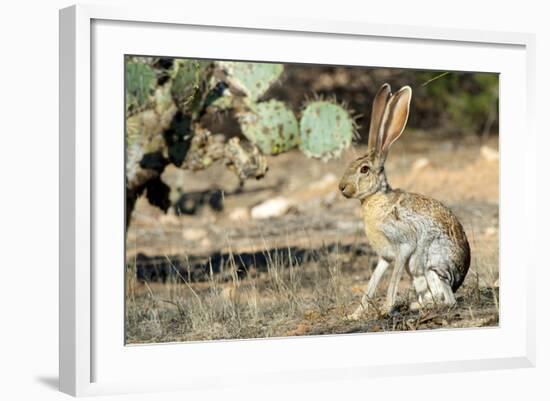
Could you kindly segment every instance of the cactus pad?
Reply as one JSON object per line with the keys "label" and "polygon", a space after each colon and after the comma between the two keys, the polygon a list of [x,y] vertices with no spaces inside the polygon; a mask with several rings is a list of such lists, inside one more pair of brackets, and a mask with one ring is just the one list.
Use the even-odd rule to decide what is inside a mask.
{"label": "cactus pad", "polygon": [[208,104],[209,109],[213,112],[224,112],[230,110],[233,106],[234,108],[234,99],[232,96],[223,94],[222,95],[218,97],[213,101]]}
{"label": "cactus pad", "polygon": [[194,133],[189,150],[187,152],[186,157],[182,165],[182,169],[187,169],[193,171],[203,170],[211,166],[216,161],[223,158],[224,154],[225,137],[222,135],[212,135],[210,131],[199,126],[194,126]]}
{"label": "cactus pad", "polygon": [[209,79],[209,75],[208,68],[211,63],[207,61],[199,60],[177,60],[174,64],[171,90],[173,98],[179,110],[186,114],[196,111],[196,110],[204,92],[204,87]]}
{"label": "cactus pad", "polygon": [[265,154],[276,154],[284,152],[298,145],[299,139],[299,130],[297,121],[293,112],[282,102],[274,100],[250,105],[251,109],[238,114],[238,118],[243,134]]}
{"label": "cactus pad", "polygon": [[134,114],[142,110],[148,106],[154,93],[157,82],[154,69],[148,64],[131,60],[127,60],[125,68],[126,70],[126,112],[127,116]]}
{"label": "cactus pad", "polygon": [[355,122],[348,111],[343,107],[330,101],[322,100],[317,100],[308,104],[303,111],[300,121],[300,149],[307,157],[319,158],[325,161],[332,158],[338,157],[344,149],[350,145],[356,131],[356,127]]}
{"label": "cactus pad", "polygon": [[267,91],[280,77],[283,72],[284,68],[282,64],[266,63],[225,62],[224,62],[219,62],[218,66],[224,70],[226,74],[228,83],[233,90],[247,97],[251,102],[255,102],[264,95]]}
{"label": "cactus pad", "polygon": [[257,179],[262,178],[267,172],[267,162],[265,157],[256,146],[246,141],[241,142],[238,137],[233,137],[226,142],[224,151],[225,155],[225,165],[238,176],[240,181],[243,182],[247,179],[253,177]]}
{"label": "cactus pad", "polygon": [[172,120],[177,111],[176,107],[170,94],[170,84],[168,83],[163,86],[159,87],[155,90],[154,95],[150,101],[150,106],[146,109],[129,116],[126,120],[126,144],[127,148],[126,159],[126,175],[130,186],[134,184],[141,174],[139,164],[142,158],[145,154],[158,152],[162,153],[166,153],[166,145],[163,136],[163,131],[170,126]]}
{"label": "cactus pad", "polygon": [[158,151],[163,145],[162,132],[169,127],[172,120],[177,110],[175,105],[170,95],[170,85],[166,84],[157,88],[150,100],[150,107],[127,118],[126,123],[126,136],[127,144],[130,145],[137,143],[144,147],[144,153]]}

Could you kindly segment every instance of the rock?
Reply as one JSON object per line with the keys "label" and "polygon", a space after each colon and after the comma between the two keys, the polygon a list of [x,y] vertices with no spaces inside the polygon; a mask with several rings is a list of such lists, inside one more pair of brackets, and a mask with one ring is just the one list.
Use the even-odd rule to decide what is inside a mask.
{"label": "rock", "polygon": [[324,175],[321,179],[309,185],[309,189],[315,191],[332,190],[337,187],[336,186],[338,181],[338,179],[334,174],[330,173]]}
{"label": "rock", "polygon": [[411,168],[412,170],[412,172],[417,172],[421,170],[430,165],[430,161],[426,158],[418,158],[413,164]]}
{"label": "rock", "polygon": [[480,154],[481,156],[484,160],[492,162],[499,161],[499,151],[491,148],[485,145],[480,148]]}
{"label": "rock", "polygon": [[256,206],[251,209],[251,217],[254,219],[265,219],[274,217],[278,217],[284,215],[288,211],[291,206],[291,202],[285,197],[280,196],[268,200]]}
{"label": "rock", "polygon": [[321,202],[324,207],[329,208],[332,206],[337,199],[337,192],[335,191],[333,191],[323,197]]}
{"label": "rock", "polygon": [[204,237],[200,242],[200,246],[204,248],[210,248],[212,245],[212,241],[211,241],[206,237]]}
{"label": "rock", "polygon": [[[308,207],[307,204],[312,201],[323,202],[324,197],[333,193],[337,194],[338,179],[334,174],[328,173],[318,180],[311,183],[306,187],[298,190],[289,195],[289,200],[292,205],[299,205],[303,207]],[[328,198],[329,203],[332,201]]]}
{"label": "rock", "polygon": [[241,221],[248,220],[250,217],[250,212],[248,208],[244,207],[236,207],[236,208],[232,210],[229,214],[229,219],[233,221]]}

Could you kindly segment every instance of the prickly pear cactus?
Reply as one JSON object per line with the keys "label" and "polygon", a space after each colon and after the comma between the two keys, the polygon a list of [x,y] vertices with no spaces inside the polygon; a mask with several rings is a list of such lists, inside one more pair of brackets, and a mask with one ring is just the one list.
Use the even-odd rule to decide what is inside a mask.
{"label": "prickly pear cactus", "polygon": [[183,169],[187,169],[193,171],[203,170],[224,157],[225,139],[223,135],[212,135],[210,131],[201,127],[196,127],[191,142],[191,146],[187,153],[185,160],[182,166]]}
{"label": "prickly pear cactus", "polygon": [[299,149],[307,156],[326,160],[340,156],[343,150],[349,146],[356,132],[356,124],[350,113],[342,106],[331,101],[321,100],[316,100],[308,104],[302,112],[300,123],[300,142]]}
{"label": "prickly pear cactus", "polygon": [[241,142],[238,137],[232,137],[227,143],[225,147],[225,160],[226,166],[238,176],[241,182],[252,177],[259,179],[265,175],[268,169],[267,162],[264,156],[256,146],[246,141]]}
{"label": "prickly pear cactus", "polygon": [[243,133],[249,141],[257,145],[264,154],[270,154],[274,155],[285,152],[298,145],[299,141],[299,132],[298,123],[294,114],[283,102],[275,100],[258,103],[251,106],[249,111],[238,113],[238,119]]}
{"label": "prickly pear cactus", "polygon": [[202,60],[197,60],[179,59],[174,62],[171,90],[172,96],[179,110],[186,114],[195,114],[200,111],[201,103],[207,91],[207,87],[211,74],[211,62]]}
{"label": "prickly pear cactus", "polygon": [[330,101],[316,100],[303,110],[300,128],[293,112],[283,102],[275,100],[259,101],[276,81],[280,79],[284,68],[281,64],[225,62],[219,62],[217,66],[224,71],[229,85],[229,95],[220,97],[212,105],[218,111],[234,108],[243,133],[248,140],[257,146],[265,154],[275,155],[289,150],[299,145],[301,151],[308,156],[325,160],[339,156],[344,148],[349,146],[356,130],[355,122],[350,113],[343,107]]}
{"label": "prickly pear cactus", "polygon": [[148,108],[131,115],[126,120],[126,174],[128,185],[134,187],[141,185],[143,178],[151,175],[142,173],[143,168],[140,163],[146,154],[156,153],[167,154],[167,148],[163,133],[169,127],[177,110],[177,108],[170,95],[170,83],[167,83],[163,86],[157,87],[153,96],[148,99]]}
{"label": "prickly pear cactus", "polygon": [[235,107],[235,100],[233,96],[226,92],[222,92],[222,95],[218,97],[214,100],[208,104],[208,110],[213,113],[223,112],[227,112],[231,110],[231,109]]}
{"label": "prickly pear cactus", "polygon": [[[350,144],[355,131],[355,123],[350,113],[341,106],[329,101],[315,100],[302,111],[299,123],[293,111],[282,100],[264,100],[270,87],[280,80],[285,67],[281,64],[267,63],[253,63],[129,56],[126,60],[126,157],[127,223],[137,197],[145,193],[149,201],[166,211],[177,197],[175,191],[182,191],[181,185],[173,189],[162,180],[162,173],[167,165],[194,171],[207,168],[218,160],[223,160],[226,166],[237,175],[241,185],[247,178],[262,178],[268,170],[265,155],[276,155],[297,147],[308,156],[325,160],[337,156]],[[203,126],[203,115],[233,112],[247,141],[234,137],[226,141],[225,135],[213,134]]]}
{"label": "prickly pear cactus", "polygon": [[156,74],[153,68],[148,64],[143,62],[139,62],[132,59],[128,59],[125,66],[126,80],[126,112],[127,116],[131,115],[144,109],[149,106],[157,84]]}
{"label": "prickly pear cactus", "polygon": [[219,67],[225,72],[227,81],[230,87],[236,93],[246,97],[249,102],[255,102],[264,95],[271,86],[279,79],[284,70],[283,64],[269,63],[224,62],[218,62]]}

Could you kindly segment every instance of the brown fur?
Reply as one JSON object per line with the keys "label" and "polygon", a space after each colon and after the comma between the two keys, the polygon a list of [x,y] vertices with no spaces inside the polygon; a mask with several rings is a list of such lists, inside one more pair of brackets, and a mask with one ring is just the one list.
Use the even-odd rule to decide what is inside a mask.
{"label": "brown fur", "polygon": [[[436,229],[448,237],[454,245],[452,255],[453,261],[460,271],[462,278],[464,278],[468,270],[470,262],[470,247],[465,232],[458,218],[443,204],[437,200],[421,194],[410,193],[397,189],[391,189],[385,193],[379,192],[362,200],[361,205],[365,228],[365,232],[370,245],[380,254],[384,248],[391,247],[391,242],[384,233],[383,226],[390,220],[396,221],[401,220],[408,224],[414,225],[414,221],[408,221],[403,215],[405,210],[427,217],[434,222]],[[462,284],[462,280],[453,284],[454,292]]]}

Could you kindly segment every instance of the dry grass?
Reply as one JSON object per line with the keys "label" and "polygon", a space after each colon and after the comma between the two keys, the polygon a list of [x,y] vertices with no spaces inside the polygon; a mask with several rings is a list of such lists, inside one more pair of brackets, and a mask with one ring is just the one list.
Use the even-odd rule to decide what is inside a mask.
{"label": "dry grass", "polygon": [[387,283],[383,281],[378,292],[379,296],[361,321],[349,321],[345,318],[358,304],[368,281],[373,261],[371,256],[362,254],[361,249],[352,249],[342,254],[337,247],[326,247],[310,252],[300,264],[290,251],[277,253],[269,257],[266,272],[248,271],[245,277],[239,278],[235,263],[229,263],[229,275],[210,274],[207,282],[191,283],[179,274],[171,275],[166,283],[137,282],[133,265],[127,268],[126,337],[128,343],[143,343],[272,337],[365,332],[489,326],[498,324],[498,273],[492,266],[498,266],[493,259],[474,260],[470,273],[464,285],[457,294],[458,304],[451,308],[441,306],[415,312],[410,311],[407,306],[415,298],[407,277],[401,282],[399,303],[392,314],[386,315],[380,312]]}

